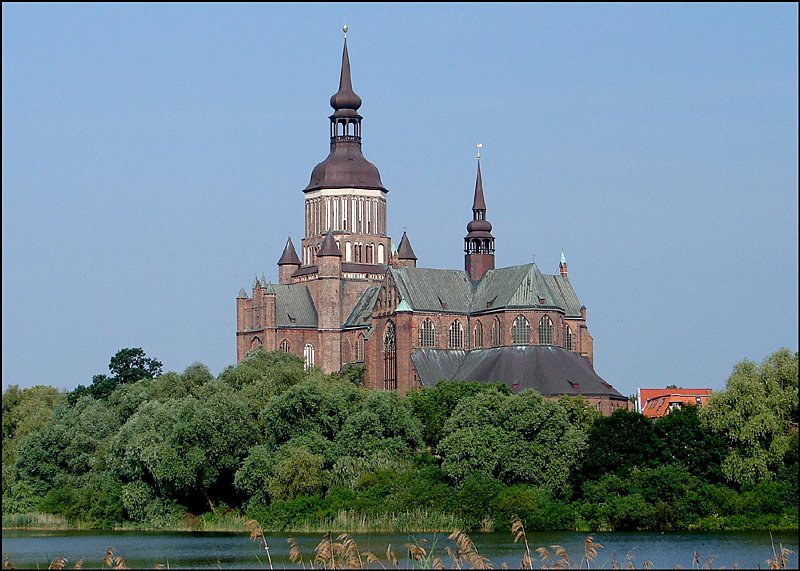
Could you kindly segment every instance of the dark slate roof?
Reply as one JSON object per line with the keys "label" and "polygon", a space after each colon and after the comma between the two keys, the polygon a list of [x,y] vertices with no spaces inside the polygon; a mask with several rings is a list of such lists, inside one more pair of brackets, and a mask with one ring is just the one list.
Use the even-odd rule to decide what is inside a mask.
{"label": "dark slate roof", "polygon": [[381,286],[373,286],[366,289],[356,303],[353,309],[344,324],[343,328],[365,327],[370,325],[371,319],[371,314],[377,297],[380,291]]}
{"label": "dark slate roof", "polygon": [[278,265],[295,265],[300,266],[301,264],[295,248],[292,242],[290,236],[287,241],[286,245],[281,257],[278,262]]}
{"label": "dark slate roof", "polygon": [[342,262],[342,272],[359,273],[385,274],[387,270],[388,266],[384,264],[373,264],[349,262]]}
{"label": "dark slate roof", "polygon": [[332,232],[329,228],[326,234],[319,251],[317,254],[317,257],[329,256],[342,257],[341,251],[337,245]]}
{"label": "dark slate roof", "polygon": [[587,359],[577,354],[555,346],[520,345],[511,347],[501,347],[468,351],[427,349],[417,349],[412,355],[412,360],[423,385],[432,387],[440,380],[454,380],[488,382],[502,382],[511,387],[518,383],[517,390],[534,389],[546,396],[570,395],[601,396],[623,401],[627,399],[598,376]]}
{"label": "dark slate roof", "polygon": [[392,275],[399,291],[401,299],[405,300],[413,310],[465,313],[469,312],[472,293],[472,287],[467,272],[456,270],[444,270],[421,268],[402,267],[391,269]]}
{"label": "dark slate roof", "polygon": [[276,326],[281,327],[317,328],[317,312],[308,288],[305,284],[293,284],[289,285],[271,284],[276,296]]}

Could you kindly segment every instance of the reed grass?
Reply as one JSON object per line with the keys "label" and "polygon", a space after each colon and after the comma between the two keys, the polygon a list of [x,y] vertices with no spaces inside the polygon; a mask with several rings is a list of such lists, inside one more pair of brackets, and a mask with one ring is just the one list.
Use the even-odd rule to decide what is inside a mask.
{"label": "reed grass", "polygon": [[[402,512],[388,512],[377,514],[367,514],[353,510],[339,510],[335,516],[312,520],[305,520],[298,525],[292,526],[292,531],[308,533],[329,531],[355,533],[384,532],[411,533],[416,532],[443,532],[458,528],[463,528],[464,523],[459,517],[440,512],[420,509]],[[270,529],[268,524],[264,527],[270,531],[284,531],[281,529]]]}
{"label": "reed grass", "polygon": [[47,513],[35,512],[29,513],[2,515],[2,529],[56,530],[77,529],[84,529],[89,526],[81,522],[77,522],[71,521],[62,516]]}

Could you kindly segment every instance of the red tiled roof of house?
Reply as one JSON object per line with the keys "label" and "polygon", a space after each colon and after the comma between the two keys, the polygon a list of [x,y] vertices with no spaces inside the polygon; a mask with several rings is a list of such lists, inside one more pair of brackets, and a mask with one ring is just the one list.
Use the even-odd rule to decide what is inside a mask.
{"label": "red tiled roof of house", "polygon": [[705,406],[707,399],[712,395],[712,390],[708,388],[661,388],[657,389],[639,389],[639,406],[643,415],[649,418],[656,418],[664,416],[674,408],[684,406]]}

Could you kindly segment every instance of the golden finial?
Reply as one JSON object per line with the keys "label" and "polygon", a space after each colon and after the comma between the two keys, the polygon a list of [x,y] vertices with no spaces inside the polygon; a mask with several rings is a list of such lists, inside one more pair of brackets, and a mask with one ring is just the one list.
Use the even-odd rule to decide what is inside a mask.
{"label": "golden finial", "polygon": [[348,28],[347,24],[344,24],[342,28],[342,29],[344,33],[346,39]]}
{"label": "golden finial", "polygon": [[477,158],[480,159],[480,149],[482,148],[482,144],[477,142],[476,147],[478,149],[477,154]]}

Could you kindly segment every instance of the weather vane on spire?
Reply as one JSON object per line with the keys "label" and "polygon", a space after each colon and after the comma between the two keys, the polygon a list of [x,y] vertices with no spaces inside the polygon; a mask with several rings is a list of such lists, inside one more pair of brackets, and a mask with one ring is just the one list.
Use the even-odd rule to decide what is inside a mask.
{"label": "weather vane on spire", "polygon": [[346,40],[348,29],[348,27],[346,23],[345,23],[342,28],[345,38]]}
{"label": "weather vane on spire", "polygon": [[480,149],[481,149],[483,145],[481,143],[477,143],[476,146],[477,150],[478,148],[477,154],[477,158],[480,159]]}

